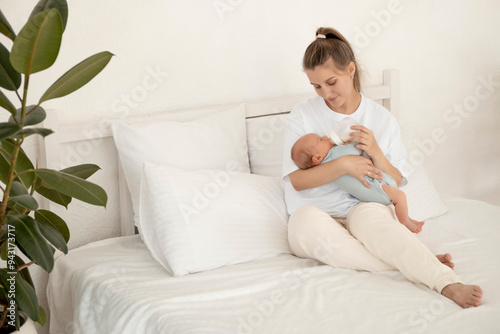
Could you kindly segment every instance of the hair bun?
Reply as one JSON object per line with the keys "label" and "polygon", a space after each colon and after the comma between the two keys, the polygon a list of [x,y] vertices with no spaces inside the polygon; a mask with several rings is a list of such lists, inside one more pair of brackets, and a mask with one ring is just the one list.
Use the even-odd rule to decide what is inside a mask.
{"label": "hair bun", "polygon": [[327,39],[336,39],[341,40],[338,36],[332,33],[328,33],[324,34],[320,33],[316,33],[316,38]]}

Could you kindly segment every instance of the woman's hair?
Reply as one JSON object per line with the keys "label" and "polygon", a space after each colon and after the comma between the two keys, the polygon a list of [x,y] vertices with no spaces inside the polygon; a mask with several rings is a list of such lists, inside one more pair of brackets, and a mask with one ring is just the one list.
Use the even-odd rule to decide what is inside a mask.
{"label": "woman's hair", "polygon": [[316,30],[316,38],[306,49],[303,59],[303,70],[312,70],[317,66],[323,65],[327,60],[331,58],[338,69],[342,70],[346,70],[350,62],[354,62],[356,69],[354,76],[354,87],[356,91],[361,92],[361,73],[351,46],[344,36],[335,29],[327,27],[322,27]]}

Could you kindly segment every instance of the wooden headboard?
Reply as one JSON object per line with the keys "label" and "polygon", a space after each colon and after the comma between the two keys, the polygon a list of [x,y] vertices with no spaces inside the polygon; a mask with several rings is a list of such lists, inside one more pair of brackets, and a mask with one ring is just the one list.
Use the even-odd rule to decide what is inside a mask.
{"label": "wooden headboard", "polygon": [[[62,124],[58,122],[57,112],[52,112],[44,122],[43,126],[52,129],[55,133],[45,138],[40,146],[40,155],[39,165],[42,167],[58,169],[58,161],[60,157],[60,145],[104,138],[112,136],[109,125],[113,119],[105,120],[101,119],[83,122],[66,123]],[[315,97],[314,93],[305,94],[247,102],[243,102],[246,111],[247,123],[259,118],[281,115],[285,115],[290,112],[294,105],[308,98]],[[364,87],[362,94],[382,104],[398,118],[399,114],[399,72],[395,70],[383,70],[383,84]],[[202,115],[226,109],[242,103],[237,104],[216,106],[176,111],[146,113],[139,115],[133,115],[119,120],[129,123],[153,122],[159,120],[168,120],[185,121],[196,118]],[[117,158],[118,172],[121,235],[131,235],[135,233],[131,200],[123,171]],[[50,209],[52,203],[42,200],[42,206]]]}

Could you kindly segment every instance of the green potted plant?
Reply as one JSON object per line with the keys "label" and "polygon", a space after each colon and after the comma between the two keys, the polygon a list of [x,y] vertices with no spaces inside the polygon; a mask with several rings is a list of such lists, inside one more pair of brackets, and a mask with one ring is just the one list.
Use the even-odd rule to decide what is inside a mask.
{"label": "green potted plant", "polygon": [[[68,252],[69,229],[63,219],[50,211],[40,208],[36,199],[42,196],[51,201],[67,207],[73,198],[95,205],[106,207],[107,195],[102,188],[86,180],[100,168],[96,165],[87,164],[70,167],[59,171],[35,167],[22,148],[25,138],[32,135],[46,136],[51,134],[52,130],[35,126],[46,118],[46,111],[40,106],[43,102],[70,94],[83,86],[96,76],[110,61],[112,54],[106,51],[87,58],[64,74],[48,88],[35,105],[28,105],[28,90],[31,75],[51,67],[57,58],[68,15],[67,0],[39,0],[24,27],[16,34],[0,10],[0,32],[13,42],[10,51],[0,42],[0,108],[11,114],[8,122],[0,122],[0,187],[2,191],[0,206],[0,254],[3,265],[0,269],[0,333],[11,333],[20,329],[24,319],[36,321],[43,326],[46,320],[45,312],[38,302],[34,285],[27,267],[36,264],[49,273],[53,269],[55,248],[64,253]],[[12,103],[2,89],[7,91],[18,100],[19,108]],[[19,256],[19,251],[23,253],[25,261]]]}

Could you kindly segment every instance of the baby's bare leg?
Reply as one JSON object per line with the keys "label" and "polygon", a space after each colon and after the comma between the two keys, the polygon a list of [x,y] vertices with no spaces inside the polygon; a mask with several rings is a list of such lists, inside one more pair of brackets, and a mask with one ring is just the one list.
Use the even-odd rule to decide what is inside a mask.
{"label": "baby's bare leg", "polygon": [[419,222],[410,218],[408,215],[408,208],[406,196],[404,192],[397,188],[387,185],[382,185],[383,190],[389,197],[395,206],[395,210],[398,220],[404,225],[411,231],[415,233],[421,232],[424,222]]}

